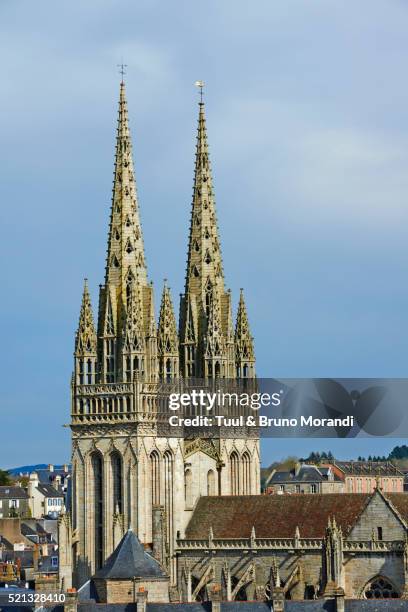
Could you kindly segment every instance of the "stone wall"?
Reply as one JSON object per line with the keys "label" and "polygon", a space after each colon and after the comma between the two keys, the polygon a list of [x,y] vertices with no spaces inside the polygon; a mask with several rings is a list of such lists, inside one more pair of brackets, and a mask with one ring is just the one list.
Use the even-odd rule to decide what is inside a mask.
{"label": "stone wall", "polygon": [[401,555],[393,554],[383,555],[380,553],[375,554],[371,553],[368,554],[358,553],[356,555],[348,559],[344,567],[346,596],[352,598],[358,598],[362,595],[365,585],[375,577],[379,575],[388,578],[400,595],[404,588],[404,574],[403,559]]}
{"label": "stone wall", "polygon": [[394,540],[404,541],[406,530],[394,513],[386,503],[382,497],[378,495],[374,495],[370,500],[366,508],[351,531],[348,537],[349,540],[363,540],[370,541],[373,537],[378,540],[378,527],[382,528],[382,539],[387,541]]}

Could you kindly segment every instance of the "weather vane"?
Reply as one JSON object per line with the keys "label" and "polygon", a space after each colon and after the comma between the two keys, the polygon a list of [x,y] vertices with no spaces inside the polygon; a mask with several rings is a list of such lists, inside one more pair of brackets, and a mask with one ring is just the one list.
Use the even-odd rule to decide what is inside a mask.
{"label": "weather vane", "polygon": [[117,65],[118,68],[120,69],[119,72],[121,74],[122,78],[122,83],[124,79],[124,74],[125,76],[126,72],[127,65],[122,62],[122,63]]}
{"label": "weather vane", "polygon": [[200,102],[202,105],[203,101],[203,93],[204,83],[202,80],[198,80],[195,82],[195,86],[200,90]]}

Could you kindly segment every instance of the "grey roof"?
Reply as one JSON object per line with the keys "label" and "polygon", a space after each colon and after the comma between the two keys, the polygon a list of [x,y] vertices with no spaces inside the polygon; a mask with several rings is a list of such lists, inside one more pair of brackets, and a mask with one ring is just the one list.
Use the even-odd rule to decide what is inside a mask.
{"label": "grey roof", "polygon": [[194,603],[151,603],[147,602],[147,612],[211,612],[211,605],[209,602],[201,603],[196,602]]}
{"label": "grey roof", "polygon": [[[91,601],[78,601],[78,610],[81,612],[135,612],[136,607],[135,603],[102,604]],[[51,608],[51,609],[47,607],[47,612],[60,612],[60,608],[58,607]],[[162,607],[163,612],[166,612],[166,608]],[[61,612],[63,612],[64,609],[61,605]],[[163,604],[164,607],[167,604]]]}
{"label": "grey roof", "polygon": [[289,601],[285,601],[285,612],[335,612],[336,608],[335,601],[332,599],[328,600],[321,599],[317,600]]}
{"label": "grey roof", "polygon": [[271,604],[266,602],[258,602],[255,601],[251,602],[221,602],[221,612],[271,612],[272,610]]}
{"label": "grey roof", "polygon": [[37,487],[38,491],[46,497],[57,498],[62,498],[64,497],[62,492],[60,492],[51,485],[49,484],[44,484],[40,483]]}
{"label": "grey roof", "polygon": [[40,482],[44,484],[50,483],[50,482],[54,481],[56,476],[60,476],[63,479],[67,477],[70,473],[70,466],[69,467],[69,471],[65,472],[62,468],[56,468],[55,466],[53,471],[51,471],[47,468],[42,468],[34,470],[37,474]]}
{"label": "grey roof", "polygon": [[31,528],[31,526],[26,523],[22,522],[20,528],[22,536],[23,535],[27,537],[34,536],[38,537],[38,532]]}
{"label": "grey roof", "polygon": [[273,474],[268,484],[273,484],[287,482],[293,483],[308,482],[319,482],[327,480],[328,470],[323,473],[320,469],[315,466],[304,465],[306,466],[301,466],[297,472],[295,470],[289,471],[278,471]]}
{"label": "grey roof", "polygon": [[408,612],[408,600],[390,599],[384,599],[380,600],[376,599],[368,600],[349,600],[345,599],[345,612],[377,612],[379,609],[382,612],[394,612],[401,611]]}
{"label": "grey roof", "polygon": [[53,566],[51,558],[53,557],[57,557],[58,559],[58,554],[56,551],[56,553],[50,556],[46,556],[42,557],[41,558],[38,563],[38,572],[41,573],[57,573],[58,571],[58,566]]}
{"label": "grey roof", "polygon": [[28,493],[21,487],[17,486],[0,486],[0,498],[5,499],[29,499]]}
{"label": "grey roof", "polygon": [[128,530],[113,553],[107,560],[104,565],[95,575],[96,578],[115,579],[129,579],[135,577],[164,577],[166,575],[158,562],[150,555],[145,551],[141,543],[132,530]]}

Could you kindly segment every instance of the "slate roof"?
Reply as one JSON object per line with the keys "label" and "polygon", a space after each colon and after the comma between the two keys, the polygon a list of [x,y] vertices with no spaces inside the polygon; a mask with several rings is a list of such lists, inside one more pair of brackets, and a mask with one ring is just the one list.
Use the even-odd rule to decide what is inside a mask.
{"label": "slate roof", "polygon": [[388,461],[384,462],[360,461],[336,461],[332,464],[337,467],[347,476],[355,475],[378,476],[392,476],[403,477],[403,474],[395,465]]}
{"label": "slate roof", "polygon": [[349,600],[345,599],[345,612],[394,612],[401,611],[408,612],[408,601],[406,600],[391,599],[375,600]]}
{"label": "slate roof", "polygon": [[132,530],[128,530],[113,553],[107,560],[104,565],[95,575],[96,578],[113,579],[130,579],[134,577],[165,577],[166,575],[157,561],[145,551],[141,543]]}
{"label": "slate roof", "polygon": [[285,601],[285,612],[336,612],[336,605],[333,599],[326,600],[322,599],[314,601]]}
{"label": "slate roof", "polygon": [[[273,538],[293,538],[298,525],[301,537],[323,538],[329,519],[334,516],[338,525],[342,528],[344,534],[348,533],[370,498],[370,494],[311,494],[309,495],[279,496],[260,495],[254,496],[236,496],[200,497],[186,531],[186,539],[208,539],[210,527],[212,527],[215,538],[249,538],[253,527],[255,527],[256,537]],[[406,508],[408,517],[408,503],[400,502]]]}
{"label": "slate roof", "polygon": [[201,603],[196,602],[194,603],[151,603],[147,602],[147,612],[211,612],[211,605],[209,602]]}
{"label": "slate roof", "polygon": [[0,499],[29,499],[29,495],[22,487],[16,486],[0,486]]}
{"label": "slate roof", "polygon": [[[285,612],[336,612],[336,606],[334,600],[321,600],[309,601],[285,601]],[[374,610],[371,612],[375,612]]]}
{"label": "slate roof", "polygon": [[[329,468],[318,468],[317,466],[309,465],[302,465],[297,472],[295,470],[287,471],[278,471],[273,474],[268,481],[268,485],[283,483],[293,483],[316,482],[328,481],[328,476]],[[342,480],[338,476],[334,475],[334,481],[338,482]]]}
{"label": "slate roof", "polygon": [[52,485],[48,484],[44,484],[40,483],[37,487],[38,491],[46,497],[51,498],[63,498],[63,493],[54,488]]}
{"label": "slate roof", "polygon": [[62,469],[62,467],[58,468],[54,466],[54,470],[52,472],[47,468],[41,468],[34,470],[37,474],[40,482],[44,484],[50,483],[55,480],[56,476],[60,476],[62,478],[66,478],[70,474],[70,470],[67,472]]}
{"label": "slate roof", "polygon": [[27,524],[23,522],[21,524],[20,531],[21,529],[21,534],[27,537],[31,537],[35,536],[38,537],[38,533]]}

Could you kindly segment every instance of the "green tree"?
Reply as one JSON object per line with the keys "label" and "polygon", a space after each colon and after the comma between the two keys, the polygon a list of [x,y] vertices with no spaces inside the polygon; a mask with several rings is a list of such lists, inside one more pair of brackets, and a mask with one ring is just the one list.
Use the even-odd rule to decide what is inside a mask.
{"label": "green tree", "polygon": [[10,485],[12,484],[12,480],[9,473],[6,471],[0,469],[0,485],[4,486],[5,485]]}

